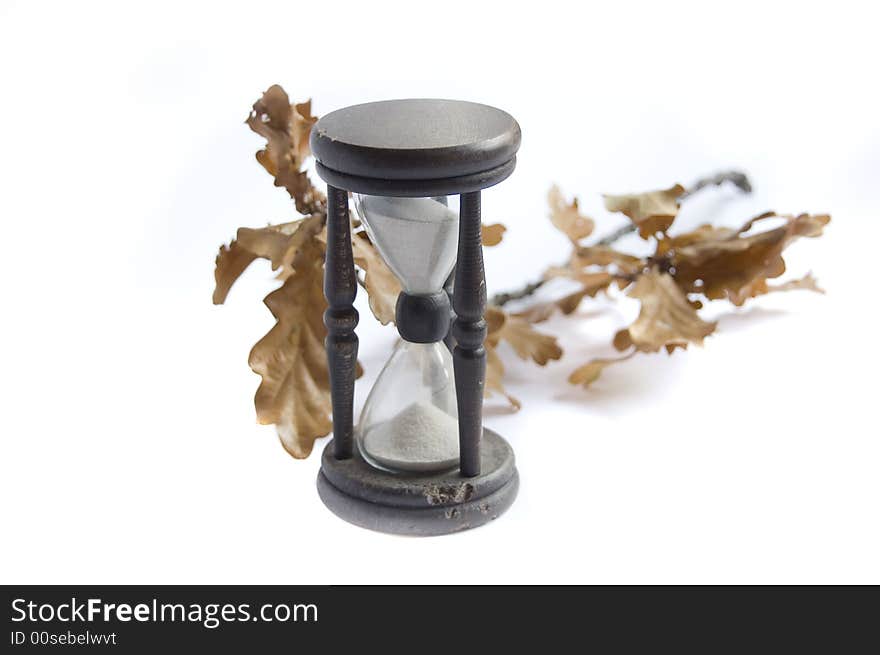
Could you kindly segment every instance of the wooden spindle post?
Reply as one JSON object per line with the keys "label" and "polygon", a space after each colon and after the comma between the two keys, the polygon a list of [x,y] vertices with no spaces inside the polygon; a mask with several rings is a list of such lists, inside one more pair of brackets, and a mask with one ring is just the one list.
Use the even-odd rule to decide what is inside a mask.
{"label": "wooden spindle post", "polygon": [[453,354],[458,413],[460,450],[460,470],[463,477],[472,477],[479,475],[481,466],[480,443],[482,436],[482,411],[486,366],[486,354],[483,344],[487,331],[484,315],[487,300],[481,237],[481,197],[479,191],[460,195],[460,217],[458,251],[453,294],[453,306],[456,316],[453,329],[456,345]]}
{"label": "wooden spindle post", "polygon": [[347,191],[327,185],[327,242],[325,263],[324,292],[329,305],[323,317],[328,333],[325,343],[327,353],[332,407],[334,454],[337,459],[347,459],[352,457],[354,445],[353,432],[353,418],[354,388],[358,347],[358,338],[355,331],[358,321],[358,312],[352,307],[358,289],[353,259]]}

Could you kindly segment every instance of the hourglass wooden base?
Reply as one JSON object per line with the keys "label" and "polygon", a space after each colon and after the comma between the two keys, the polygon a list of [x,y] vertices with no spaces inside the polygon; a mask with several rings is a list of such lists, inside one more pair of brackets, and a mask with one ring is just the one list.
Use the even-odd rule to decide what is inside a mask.
{"label": "hourglass wooden base", "polygon": [[495,432],[484,428],[481,449],[481,474],[470,478],[462,477],[458,468],[441,473],[405,474],[382,471],[368,464],[356,449],[353,456],[347,459],[336,459],[332,440],[323,451],[321,471],[317,481],[319,494],[325,505],[339,517],[358,526],[387,533],[417,536],[442,535],[477,527],[495,519],[510,507],[517,494],[519,483],[513,450],[507,442]]}

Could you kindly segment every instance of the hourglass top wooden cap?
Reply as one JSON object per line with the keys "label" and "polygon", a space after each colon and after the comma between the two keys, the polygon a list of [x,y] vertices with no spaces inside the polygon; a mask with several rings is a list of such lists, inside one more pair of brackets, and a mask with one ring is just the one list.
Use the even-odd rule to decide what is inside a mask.
{"label": "hourglass top wooden cap", "polygon": [[475,191],[498,183],[510,175],[515,167],[515,156],[521,141],[520,127],[514,118],[504,111],[485,105],[463,101],[432,99],[403,99],[369,103],[342,108],[321,118],[311,130],[310,146],[318,162],[318,173],[328,184],[354,192],[377,195],[414,196],[451,195]]}

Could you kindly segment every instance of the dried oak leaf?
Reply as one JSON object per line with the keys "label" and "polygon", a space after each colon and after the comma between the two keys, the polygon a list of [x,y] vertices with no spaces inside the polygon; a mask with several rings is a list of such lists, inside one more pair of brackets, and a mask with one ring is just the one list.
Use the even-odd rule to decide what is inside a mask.
{"label": "dried oak leaf", "polygon": [[564,315],[570,315],[577,309],[585,297],[595,297],[599,292],[607,289],[615,279],[614,275],[605,271],[578,271],[565,267],[552,267],[545,272],[545,279],[550,279],[556,277],[563,277],[576,281],[580,284],[580,288],[560,298],[544,302],[533,304],[526,309],[519,312],[512,313],[511,316],[523,319],[529,323],[539,323],[548,319],[558,310]]}
{"label": "dried oak leaf", "polygon": [[578,206],[578,199],[574,197],[571,203],[567,203],[559,187],[554,185],[549,191],[547,197],[550,208],[550,219],[554,226],[562,232],[575,244],[592,233],[595,226],[593,219],[581,213]]}
{"label": "dried oak leaf", "polygon": [[568,267],[578,271],[591,266],[605,267],[612,266],[621,274],[626,275],[633,275],[642,271],[645,267],[644,261],[638,257],[617,251],[608,246],[588,246],[576,248]]}
{"label": "dried oak leaf", "polygon": [[505,369],[502,361],[493,346],[485,346],[487,361],[485,383],[485,392],[488,397],[495,393],[503,395],[514,410],[521,410],[521,401],[507,392],[503,385],[503,380]]}
{"label": "dried oak leaf", "polygon": [[610,274],[601,272],[592,274],[584,274],[584,278],[589,275],[595,276],[595,284],[586,284],[580,289],[554,300],[534,304],[523,310],[512,314],[513,316],[521,318],[531,323],[537,323],[545,321],[558,311],[565,315],[570,315],[577,309],[583,299],[588,296],[593,298],[600,291],[606,288],[614,278]]}
{"label": "dried oak leaf", "polygon": [[482,241],[483,245],[489,247],[497,245],[502,241],[503,236],[507,228],[501,223],[497,224],[482,225]]}
{"label": "dried oak leaf", "polygon": [[487,355],[486,393],[499,393],[505,396],[510,404],[518,410],[521,406],[519,400],[507,393],[503,385],[504,366],[496,351],[498,344],[503,340],[507,341],[519,357],[525,360],[530,360],[542,366],[551,360],[557,360],[563,355],[555,337],[538,332],[524,318],[509,314],[500,308],[491,305],[486,311],[485,318],[487,325],[487,336],[484,343]]}
{"label": "dried oak leaf", "polygon": [[801,278],[791,280],[775,285],[767,285],[766,293],[775,292],[782,292],[794,290],[807,290],[822,294],[825,294],[825,290],[819,286],[818,281],[811,272],[809,272]]}
{"label": "dried oak leaf", "polygon": [[606,291],[610,285],[616,281],[621,288],[627,286],[633,277],[646,266],[641,258],[621,253],[606,246],[598,246],[582,247],[576,246],[567,266],[549,267],[544,274],[544,280],[562,277],[579,283],[580,288],[556,300],[535,304],[523,311],[515,314],[532,323],[544,321],[559,309],[565,316],[574,312],[585,297],[594,297],[601,291]]}
{"label": "dried oak leaf", "polygon": [[283,446],[293,457],[304,458],[310,453],[315,439],[326,435],[331,431],[329,381],[324,343],[326,332],[322,317],[327,303],[323,294],[324,243],[319,238],[324,226],[324,216],[317,214],[291,223],[258,229],[242,228],[230,246],[221,248],[217,261],[214,303],[223,303],[230,287],[250,262],[259,257],[273,261],[273,268],[281,268],[284,281],[281,287],[269,294],[264,301],[276,319],[276,324],[252,349],[249,359],[250,367],[263,378],[254,398],[258,421],[263,424],[275,424]]}
{"label": "dried oak leaf", "polygon": [[309,153],[309,133],[317,118],[311,114],[311,101],[291,105],[287,93],[278,85],[272,85],[253,106],[246,123],[255,132],[267,139],[267,146],[256,153],[257,161],[275,178],[275,186],[284,187],[295,202],[297,210],[303,214],[321,213],[325,202],[324,195],[313,186],[302,166]]}
{"label": "dried oak leaf", "polygon": [[370,309],[376,318],[384,325],[391,323],[395,318],[396,303],[401,290],[400,282],[381,257],[366,233],[362,231],[353,235],[352,244],[355,264],[363,270],[365,275],[364,282],[368,295]]}
{"label": "dried oak leaf", "polygon": [[212,300],[215,305],[223,304],[232,285],[256,258],[255,254],[239,245],[234,239],[228,246],[222,244],[215,260],[215,287]]}
{"label": "dried oak leaf", "polygon": [[802,214],[795,216],[779,216],[786,221],[783,226],[746,236],[741,235],[753,227],[756,221],[770,218],[774,214],[765,214],[750,221],[739,230],[734,231],[703,226],[693,232],[667,240],[662,255],[668,258],[677,284],[686,293],[700,293],[709,299],[728,298],[734,305],[741,305],[748,299],[771,291],[766,280],[781,276],[786,270],[782,252],[797,237],[816,237],[821,235],[824,227],[830,220],[830,216]]}
{"label": "dried oak leaf", "polygon": [[485,318],[487,325],[487,336],[484,342],[484,348],[486,352],[486,366],[485,395],[490,396],[495,393],[503,395],[515,410],[521,409],[521,403],[518,399],[507,392],[503,384],[505,368],[501,359],[496,350],[499,339],[495,336],[502,328],[505,322],[505,313],[497,307],[489,306],[485,314]]}
{"label": "dried oak leaf", "polygon": [[[283,280],[292,272],[291,265],[294,257],[304,239],[311,238],[308,230],[300,230],[307,223],[303,218],[293,222],[255,229],[251,228],[239,228],[236,237],[228,246],[222,246],[215,261],[215,288],[213,296],[213,304],[223,304],[232,285],[249,265],[258,257],[270,260],[273,270],[281,269],[278,277]],[[312,221],[323,221],[323,216],[312,217]]]}
{"label": "dried oak leaf", "polygon": [[629,217],[638,228],[639,234],[645,240],[660,232],[665,233],[673,222],[679,210],[679,199],[686,189],[677,184],[669,189],[652,191],[638,194],[612,195],[604,195],[605,206],[609,211],[622,213]]}
{"label": "dried oak leaf", "polygon": [[716,324],[703,321],[670,275],[656,270],[651,270],[639,276],[628,292],[629,295],[642,301],[639,316],[633,324],[617,333],[613,340],[614,347],[620,351],[632,349],[628,354],[619,358],[595,359],[574,370],[569,377],[569,382],[587,387],[596,380],[607,366],[627,360],[637,352],[656,352],[663,348],[670,354],[677,348],[686,348],[690,343],[702,344],[704,338],[714,331]]}
{"label": "dried oak leaf", "polygon": [[574,370],[570,375],[568,379],[569,383],[582,386],[587,387],[597,380],[606,367],[629,359],[638,351],[633,351],[619,358],[595,359]]}
{"label": "dried oak leaf", "polygon": [[596,295],[599,291],[606,289],[614,279],[614,275],[606,271],[589,271],[579,270],[568,267],[549,267],[545,273],[544,278],[549,279],[561,277],[579,282],[583,286],[584,292],[592,297]]}
{"label": "dried oak leaf", "polygon": [[[258,421],[262,424],[275,424],[283,446],[294,458],[304,458],[309,455],[317,438],[328,435],[332,428],[330,390],[324,341],[326,334],[323,318],[326,302],[323,292],[323,270],[324,248],[318,239],[312,238],[304,241],[293,260],[293,271],[281,287],[267,296],[264,302],[278,322],[253,348],[249,357],[249,366],[263,378],[254,398]],[[320,222],[304,219],[313,223],[302,228],[315,236],[322,227]]]}
{"label": "dried oak leaf", "polygon": [[639,277],[627,294],[641,301],[641,309],[638,317],[632,325],[616,334],[613,342],[616,349],[621,351],[633,347],[640,352],[656,352],[665,347],[670,352],[677,347],[685,348],[689,343],[702,344],[704,338],[714,331],[716,324],[701,319],[673,278],[667,273],[652,270]]}
{"label": "dried oak leaf", "polygon": [[486,312],[486,320],[489,330],[485,341],[495,348],[501,340],[507,341],[521,359],[533,361],[542,366],[551,360],[556,360],[561,357],[562,351],[557,342],[556,337],[539,332],[525,319],[507,313],[498,307],[490,306]]}
{"label": "dried oak leaf", "polygon": [[[364,273],[363,285],[366,289],[370,308],[374,315],[381,324],[386,325],[394,321],[396,304],[401,288],[400,282],[384,261],[365,231],[359,231],[352,234],[352,247],[354,262]],[[326,249],[326,228],[317,237]]]}

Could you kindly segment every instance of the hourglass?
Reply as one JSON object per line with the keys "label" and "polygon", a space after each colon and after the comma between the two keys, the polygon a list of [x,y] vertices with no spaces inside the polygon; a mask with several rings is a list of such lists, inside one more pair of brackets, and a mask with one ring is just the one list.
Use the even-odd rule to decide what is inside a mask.
{"label": "hourglass", "polygon": [[[319,174],[328,184],[327,244],[325,274],[327,346],[332,401],[333,439],[324,450],[318,481],[319,496],[332,511],[349,522],[379,531],[416,535],[444,534],[482,525],[503,513],[516,497],[518,478],[512,449],[504,439],[481,424],[485,376],[486,294],[481,241],[481,192],[511,175],[520,141],[520,127],[508,113],[482,104],[444,100],[394,100],[347,107],[322,117],[313,128],[310,141]],[[402,284],[394,318],[401,339],[378,377],[355,425],[353,402],[357,349],[356,277],[351,246],[349,192],[356,213],[380,255]],[[447,291],[452,274],[452,300]]]}

